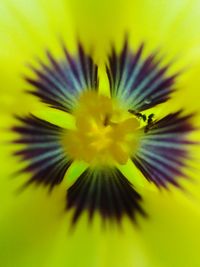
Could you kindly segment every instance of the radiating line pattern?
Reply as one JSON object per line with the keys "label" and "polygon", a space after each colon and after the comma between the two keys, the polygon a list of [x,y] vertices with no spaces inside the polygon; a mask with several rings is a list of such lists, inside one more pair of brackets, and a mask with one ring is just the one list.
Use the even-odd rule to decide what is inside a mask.
{"label": "radiating line pattern", "polygon": [[31,173],[31,178],[27,181],[27,185],[34,182],[40,184],[48,185],[50,189],[61,182],[64,176],[66,171],[70,165],[71,161],[68,157],[64,150],[62,143],[61,145],[62,139],[63,129],[50,123],[40,119],[32,115],[23,118],[18,116],[17,118],[20,123],[19,125],[13,127],[13,131],[20,135],[14,139],[14,143],[20,145],[20,147],[15,153],[15,155],[20,156],[22,161],[27,162],[27,166],[22,169],[21,172],[26,172]]}
{"label": "radiating line pattern", "polygon": [[171,65],[160,66],[161,60],[157,60],[157,53],[153,53],[143,59],[144,44],[141,44],[139,48],[134,52],[131,51],[128,46],[128,41],[126,40],[123,47],[119,55],[113,47],[111,54],[108,59],[108,63],[106,68],[110,86],[111,96],[119,99],[119,101],[123,101],[130,109],[137,111],[142,111],[150,108],[158,104],[162,103],[166,101],[170,98],[170,94],[174,91],[174,84],[177,74],[171,76],[167,75],[167,72],[170,66]]}
{"label": "radiating line pattern", "polygon": [[195,144],[195,142],[190,141],[188,137],[189,133],[194,130],[194,128],[191,123],[190,120],[193,115],[182,115],[182,111],[175,112],[177,113],[172,113],[153,123],[152,124],[141,138],[139,147],[136,153],[132,156],[132,160],[135,164],[145,176],[147,180],[154,182],[157,186],[161,187],[167,187],[169,183],[179,187],[179,177],[186,177],[186,174],[184,172],[184,167],[188,167],[187,166],[186,160],[189,160],[190,156],[188,152],[190,146]]}
{"label": "radiating line pattern", "polygon": [[[161,119],[156,119],[156,114],[145,115],[141,112],[166,101],[170,98],[170,94],[174,91],[176,75],[168,76],[169,65],[161,66],[161,61],[157,59],[157,53],[151,54],[145,58],[143,54],[144,43],[134,52],[130,50],[126,41],[119,55],[114,48],[108,59],[108,64],[106,68],[110,86],[111,98],[117,98],[124,108],[124,112],[143,120],[139,128],[134,128],[131,132],[137,140],[135,150],[131,154],[128,149],[127,160],[128,156],[149,182],[153,182],[156,186],[168,188],[170,184],[181,188],[179,177],[187,177],[185,170],[189,165],[191,158],[189,153],[190,147],[197,143],[190,141],[189,134],[196,129],[190,121],[194,114],[184,115],[182,110],[165,116]],[[120,223],[124,217],[128,217],[132,222],[137,223],[137,215],[147,216],[142,207],[142,198],[132,185],[115,165],[114,160],[112,165],[105,163],[99,162],[98,148],[94,155],[96,161],[85,170],[67,190],[66,197],[66,211],[72,211],[72,225],[75,225],[83,213],[87,211],[90,223],[93,219],[95,214],[99,213],[104,222],[108,220]],[[78,53],[73,57],[63,44],[64,59],[58,60],[49,52],[47,51],[48,63],[39,62],[40,68],[31,67],[35,74],[35,78],[25,78],[35,88],[30,92],[52,107],[72,113],[76,121],[76,127],[80,119],[74,111],[77,101],[86,101],[86,108],[92,102],[94,117],[99,114],[98,103],[104,109],[106,103],[101,103],[98,90],[98,68],[90,56],[86,54],[81,44],[78,44]],[[50,190],[62,181],[72,161],[69,155],[68,144],[70,134],[76,134],[75,130],[64,129],[34,116],[30,115],[23,117],[17,117],[18,124],[11,129],[17,136],[13,141],[18,147],[15,153],[25,165],[20,172],[30,173],[30,178],[25,185],[34,183],[46,185]],[[105,132],[110,130],[107,120],[112,123],[113,129],[117,129],[118,120],[113,122],[108,120],[112,115],[117,116],[116,110],[111,108],[105,118],[100,119],[100,127],[94,123],[93,117],[81,116],[82,126],[92,118],[91,123],[92,127],[81,127],[80,132],[80,140],[75,137],[71,143],[75,150],[79,146],[88,152],[94,144],[102,142]],[[83,98],[79,98],[79,94],[86,90],[94,90],[98,94],[83,94]],[[79,160],[86,160],[78,155],[72,159]],[[88,138],[86,144],[82,146],[85,134]],[[96,100],[90,99],[90,95],[97,95]],[[106,139],[105,154],[108,153]],[[116,145],[119,139],[115,138]],[[84,113],[84,108],[79,110]],[[127,147],[126,141],[123,147]]]}
{"label": "radiating line pattern", "polygon": [[88,210],[90,222],[92,220],[96,210],[98,211],[103,219],[116,220],[114,221],[120,222],[123,216],[126,215],[134,222],[136,221],[136,214],[139,213],[144,216],[146,215],[141,206],[141,202],[142,198],[134,189],[131,184],[123,175],[117,168],[108,168],[93,170],[88,168],[67,191],[67,210],[74,208],[73,220],[72,223],[75,224],[84,210]]}
{"label": "radiating line pattern", "polygon": [[36,68],[37,67],[29,66],[35,75],[35,78],[25,77],[25,78],[28,83],[34,87],[34,88],[27,90],[32,94],[38,97],[43,102],[55,108],[68,112],[72,111],[76,103],[78,96],[82,91],[87,89],[94,90],[98,90],[98,68],[90,56],[86,54],[81,44],[78,44],[78,50],[77,55],[73,56],[69,53],[63,44],[64,60],[56,60],[54,56],[48,51],[47,52],[48,63],[43,63],[40,59],[39,62],[40,67]]}

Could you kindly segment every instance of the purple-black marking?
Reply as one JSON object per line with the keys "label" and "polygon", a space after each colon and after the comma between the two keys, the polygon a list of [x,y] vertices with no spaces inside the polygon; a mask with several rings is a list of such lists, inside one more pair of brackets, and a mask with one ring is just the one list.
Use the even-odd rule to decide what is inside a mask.
{"label": "purple-black marking", "polygon": [[187,165],[186,160],[189,160],[189,145],[196,144],[188,139],[188,134],[195,129],[194,128],[190,121],[193,115],[182,115],[182,111],[178,111],[178,112],[170,114],[166,116],[160,120],[152,122],[149,126],[148,129],[142,138],[141,138],[137,152],[132,156],[132,160],[135,164],[141,171],[148,181],[154,182],[157,186],[166,187],[170,183],[178,187],[180,187],[178,178],[187,176],[184,172],[184,168],[188,166]]}
{"label": "purple-black marking", "polygon": [[48,51],[47,52],[48,63],[46,64],[39,60],[40,67],[36,68],[32,66],[30,67],[35,74],[35,78],[26,77],[25,80],[35,88],[27,91],[38,97],[43,102],[53,107],[70,113],[73,109],[80,92],[87,89],[92,90],[98,90],[98,68],[90,56],[86,54],[81,44],[78,44],[78,50],[77,55],[73,56],[68,52],[65,46],[63,46],[64,55],[64,59],[60,60],[55,59],[53,55]]}
{"label": "purple-black marking", "polygon": [[157,55],[156,53],[152,54],[145,58],[142,56],[144,48],[144,43],[133,53],[128,46],[128,41],[126,40],[123,47],[122,51],[118,54],[113,47],[111,54],[108,59],[108,64],[106,67],[107,73],[109,80],[111,96],[116,97],[127,104],[128,108],[139,112],[148,109],[166,101],[170,98],[170,94],[174,91],[174,84],[177,74],[170,76],[166,74],[170,66],[166,65],[162,67],[160,65],[160,60],[156,59]]}
{"label": "purple-black marking", "polygon": [[50,123],[40,119],[32,115],[31,115],[24,118],[18,117],[17,118],[20,123],[21,124],[13,127],[13,131],[19,135],[13,142],[17,144],[23,145],[23,148],[20,147],[15,153],[15,155],[20,156],[22,161],[27,162],[27,166],[20,171],[25,172],[31,173],[31,178],[27,181],[26,185],[30,184],[34,182],[38,184],[43,184],[49,186],[51,190],[55,185],[60,184],[63,179],[66,171],[70,165],[71,161],[68,157],[64,150],[63,146],[61,142],[63,133],[63,129]]}
{"label": "purple-black marking", "polygon": [[103,220],[107,220],[107,219],[116,221],[120,223],[122,217],[126,215],[128,217],[134,222],[136,221],[136,214],[139,213],[144,216],[146,215],[141,206],[142,197],[135,191],[131,184],[123,175],[118,169],[114,168],[110,169],[107,168],[94,170],[87,169],[67,191],[67,210],[74,208],[72,223],[75,224],[83,212],[83,211],[87,210],[89,215],[90,222],[97,210],[103,219]]}

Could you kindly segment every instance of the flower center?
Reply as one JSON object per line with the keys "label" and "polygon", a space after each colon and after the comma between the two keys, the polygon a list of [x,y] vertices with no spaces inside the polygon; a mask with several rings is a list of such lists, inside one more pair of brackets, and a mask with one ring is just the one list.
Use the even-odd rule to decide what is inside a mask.
{"label": "flower center", "polygon": [[64,145],[68,153],[71,157],[73,159],[83,160],[89,163],[100,164],[111,164],[115,163],[124,164],[126,163],[130,155],[135,149],[137,145],[139,124],[138,119],[131,114],[124,108],[122,107],[114,100],[102,95],[100,95],[94,91],[86,91],[80,95],[77,106],[73,113],[76,121],[76,129],[68,131],[64,138]]}

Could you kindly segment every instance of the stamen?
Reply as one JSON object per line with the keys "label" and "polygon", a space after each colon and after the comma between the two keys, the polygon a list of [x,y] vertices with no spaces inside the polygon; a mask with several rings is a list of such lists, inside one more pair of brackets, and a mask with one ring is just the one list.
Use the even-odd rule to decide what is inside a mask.
{"label": "stamen", "polygon": [[74,111],[74,115],[76,119],[76,125],[77,129],[72,131],[68,131],[64,140],[64,146],[68,154],[74,159],[84,160],[85,161],[96,165],[113,164],[117,162],[124,165],[127,161],[131,153],[136,149],[137,143],[137,132],[140,124],[137,118],[132,116],[109,98],[98,94],[92,91],[85,91],[80,97],[76,108]]}

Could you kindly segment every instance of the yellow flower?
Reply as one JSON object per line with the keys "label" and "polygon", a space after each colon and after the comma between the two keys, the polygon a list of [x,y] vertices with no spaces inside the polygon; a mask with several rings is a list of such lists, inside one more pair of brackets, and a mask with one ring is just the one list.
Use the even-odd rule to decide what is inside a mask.
{"label": "yellow flower", "polygon": [[[192,126],[199,126],[199,116],[192,117],[185,115],[199,110],[199,46],[200,42],[199,25],[200,5],[199,1],[99,1],[17,1],[6,0],[0,3],[1,20],[0,18],[1,95],[0,117],[1,125],[1,173],[0,256],[2,266],[138,266],[200,266],[198,249],[200,216],[199,203],[200,188],[198,183],[193,184],[191,180],[196,180],[198,173],[193,172],[199,152],[196,144],[188,151],[190,140],[196,141],[200,137],[197,131],[188,136]],[[20,194],[14,194],[22,185],[34,182],[48,185],[53,191],[47,195],[45,187],[28,187]],[[24,92],[24,88],[30,90],[28,83],[33,85],[31,92],[53,108],[50,108],[33,96]],[[20,165],[15,157],[11,156],[14,147],[23,159]],[[168,187],[169,191],[159,191],[154,184]],[[26,171],[11,180],[14,172],[22,169]],[[77,222],[73,231],[69,231],[70,222]],[[169,184],[186,188],[186,192],[181,191]],[[61,38],[64,45],[64,55],[58,41]],[[185,180],[178,178],[173,174],[193,178]],[[101,228],[103,217],[108,223],[107,227]],[[100,193],[101,206],[94,203]],[[15,140],[20,146],[7,144],[11,140]],[[147,90],[154,92],[154,98],[148,96]],[[66,86],[76,92],[75,95],[66,90]],[[93,223],[88,223],[88,209]],[[81,43],[77,51],[77,34]],[[64,210],[66,205],[66,187],[67,188],[67,214]],[[123,44],[126,32],[130,38]],[[34,57],[40,58],[37,65],[35,65]],[[15,135],[6,129],[13,127]],[[166,101],[174,89],[171,100]],[[159,83],[164,93],[160,95]],[[18,121],[17,125],[13,114],[17,115]],[[111,42],[115,46],[110,53]],[[189,151],[192,159],[185,156]],[[20,75],[25,74],[27,82]],[[177,78],[173,75],[181,71]],[[185,113],[178,112],[182,107]],[[95,206],[100,213],[95,213]],[[130,72],[132,80],[127,77]],[[193,170],[185,167],[191,165]],[[151,185],[145,177],[153,182]],[[44,49],[49,51],[45,56]],[[131,222],[137,222],[138,227]],[[100,187],[96,188],[96,181]]]}

